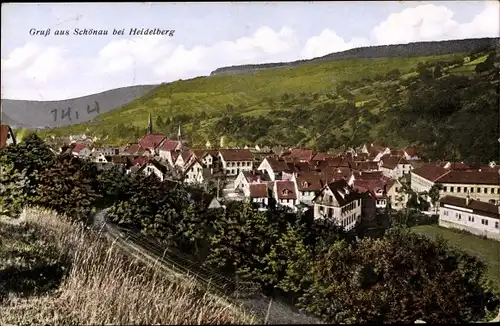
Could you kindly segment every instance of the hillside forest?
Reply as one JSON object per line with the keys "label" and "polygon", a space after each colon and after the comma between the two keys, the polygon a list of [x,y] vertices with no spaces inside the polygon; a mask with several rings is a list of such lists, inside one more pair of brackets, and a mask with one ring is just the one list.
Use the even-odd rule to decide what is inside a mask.
{"label": "hillside forest", "polygon": [[315,148],[319,151],[335,151],[369,142],[378,141],[394,147],[413,145],[421,147],[427,158],[482,162],[498,160],[499,110],[499,58],[495,49],[473,53],[420,57],[343,60],[306,65],[290,69],[274,69],[246,74],[203,77],[162,85],[144,97],[122,108],[100,116],[94,122],[46,131],[42,135],[65,135],[69,133],[84,132],[102,137],[107,143],[120,144],[135,141],[144,135],[149,111],[153,114],[155,131],[175,137],[180,125],[183,138],[194,147],[203,147],[208,139],[216,147],[223,136],[226,145],[277,145]]}

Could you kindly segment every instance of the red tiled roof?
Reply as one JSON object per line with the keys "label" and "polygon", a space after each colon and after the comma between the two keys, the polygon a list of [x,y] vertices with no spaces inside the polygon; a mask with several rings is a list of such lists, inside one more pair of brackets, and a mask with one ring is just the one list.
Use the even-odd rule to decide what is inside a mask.
{"label": "red tiled roof", "polygon": [[289,156],[292,158],[297,159],[303,161],[308,161],[312,159],[314,155],[314,151],[312,149],[308,149],[294,148],[295,149],[291,149]]}
{"label": "red tiled roof", "polygon": [[140,146],[146,149],[153,149],[157,148],[166,137],[164,135],[154,134],[147,134],[149,135],[145,135],[139,142]]}
{"label": "red tiled roof", "polygon": [[429,163],[421,166],[412,170],[411,173],[414,174],[418,175],[432,182],[434,182],[447,173],[451,172],[450,171],[449,169],[446,169],[434,163]]}
{"label": "red tiled roof", "polygon": [[259,171],[242,171],[243,174],[246,179],[249,183],[257,182],[262,181],[260,182],[270,181],[267,174]]}
{"label": "red tiled roof", "polygon": [[408,164],[407,160],[403,157],[387,155],[385,155],[381,158],[382,162],[382,167],[392,170],[396,168],[398,164]]}
{"label": "red tiled roof", "polygon": [[413,147],[409,147],[411,146],[404,148],[404,152],[408,155],[412,157],[419,156],[419,150],[417,148]]}
{"label": "red tiled roof", "polygon": [[82,143],[76,143],[73,148],[72,151],[73,153],[77,153],[77,154],[81,152],[85,147],[86,149],[86,144]]}
{"label": "red tiled roof", "polygon": [[[333,182],[328,184],[328,189],[329,187],[337,201],[341,207],[355,200],[360,198],[360,193],[356,192],[354,188],[348,185],[347,181],[343,179]],[[348,193],[344,190],[347,189]]]}
{"label": "red tiled roof", "polygon": [[320,161],[325,160],[333,157],[330,154],[318,152],[312,158],[313,161]]}
{"label": "red tiled roof", "polygon": [[383,178],[383,172],[381,171],[376,171],[364,172],[358,171],[360,172],[354,172],[355,179],[362,180],[379,180]]}
{"label": "red tiled roof", "polygon": [[[180,147],[181,143],[180,141],[165,139],[159,148],[159,150],[166,151],[173,151],[178,147]],[[161,137],[163,137],[164,136],[159,136],[158,139]]]}
{"label": "red tiled roof", "polygon": [[365,171],[366,170],[377,170],[380,168],[379,167],[377,162],[369,161],[354,161],[350,163],[350,166],[355,170]]}
{"label": "red tiled roof", "polygon": [[143,156],[137,156],[139,157],[135,157],[132,161],[132,166],[137,166],[137,165],[141,166],[149,162],[151,158]]}
{"label": "red tiled roof", "polygon": [[277,198],[280,199],[297,199],[297,195],[295,192],[295,187],[294,182],[290,181],[278,180],[280,181],[275,181],[277,193]]}
{"label": "red tiled roof", "polygon": [[296,177],[297,187],[299,191],[318,191],[322,189],[323,185],[320,174],[315,172],[299,172]]}
{"label": "red tiled roof", "polygon": [[267,184],[263,183],[253,183],[249,185],[250,197],[253,198],[267,198],[268,196],[268,189]]}
{"label": "red tiled roof", "polygon": [[253,156],[250,150],[246,149],[220,149],[219,152],[225,161],[251,161],[253,160]]}
{"label": "red tiled roof", "polygon": [[442,183],[450,183],[469,184],[492,185],[500,185],[500,175],[495,171],[469,171],[457,170],[453,170],[438,179],[437,182]]}
{"label": "red tiled roof", "polygon": [[369,191],[368,192],[372,193],[375,198],[381,198],[385,197],[386,193],[386,188],[387,182],[384,180],[378,179],[380,180],[362,180],[356,179],[354,182],[354,187],[360,191],[363,192]]}
{"label": "red tiled roof", "polygon": [[290,167],[288,165],[285,161],[281,159],[277,159],[274,157],[267,157],[265,158],[271,167],[272,171],[276,173],[286,171],[290,171]]}
{"label": "red tiled roof", "polygon": [[133,143],[126,147],[125,152],[132,155],[138,153],[139,151],[142,147],[137,143]]}
{"label": "red tiled roof", "polygon": [[6,146],[7,137],[9,133],[9,126],[7,125],[0,125],[0,148],[1,148]]}
{"label": "red tiled roof", "polygon": [[481,201],[473,200],[475,199],[470,199],[467,206],[466,198],[462,198],[451,196],[445,196],[440,199],[440,206],[442,207],[446,204],[465,208],[472,209],[474,213],[479,215],[486,216],[498,219],[500,219],[499,213],[499,209],[497,205]]}
{"label": "red tiled roof", "polygon": [[180,154],[185,164],[186,163],[187,163],[193,154],[190,150],[184,150],[186,151],[182,151]]}
{"label": "red tiled roof", "polygon": [[322,169],[320,173],[321,180],[325,183],[330,183],[336,180],[345,179],[347,179],[346,180],[350,178],[352,174],[352,170],[350,168],[340,167],[331,167],[326,169]]}

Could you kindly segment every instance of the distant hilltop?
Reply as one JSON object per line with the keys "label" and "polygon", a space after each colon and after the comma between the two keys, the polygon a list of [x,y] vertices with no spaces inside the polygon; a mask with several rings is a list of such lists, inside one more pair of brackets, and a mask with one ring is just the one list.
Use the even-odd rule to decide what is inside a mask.
{"label": "distant hilltop", "polygon": [[291,68],[312,63],[336,60],[355,59],[374,59],[379,58],[402,57],[420,56],[443,55],[457,53],[465,53],[486,51],[495,47],[499,48],[500,42],[500,38],[476,38],[474,39],[453,40],[429,42],[417,42],[413,43],[364,47],[351,49],[346,51],[333,53],[320,57],[307,60],[302,60],[290,62],[242,65],[225,67],[214,70],[210,75],[212,76],[217,75],[245,73],[277,68]]}
{"label": "distant hilltop", "polygon": [[1,102],[2,109],[1,116],[2,123],[7,124],[14,128],[35,129],[41,129],[49,127],[57,127],[85,122],[94,119],[99,115],[121,107],[130,102],[145,95],[149,92],[158,87],[160,85],[139,85],[119,88],[81,97],[56,101],[36,101],[20,100],[2,99]]}

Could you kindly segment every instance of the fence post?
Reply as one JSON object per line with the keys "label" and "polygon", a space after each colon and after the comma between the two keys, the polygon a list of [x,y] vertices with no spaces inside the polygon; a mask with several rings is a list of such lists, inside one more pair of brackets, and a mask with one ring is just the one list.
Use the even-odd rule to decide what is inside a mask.
{"label": "fence post", "polygon": [[273,298],[271,298],[269,303],[265,319],[264,324],[268,324],[268,320],[270,313],[271,307],[273,300]]}

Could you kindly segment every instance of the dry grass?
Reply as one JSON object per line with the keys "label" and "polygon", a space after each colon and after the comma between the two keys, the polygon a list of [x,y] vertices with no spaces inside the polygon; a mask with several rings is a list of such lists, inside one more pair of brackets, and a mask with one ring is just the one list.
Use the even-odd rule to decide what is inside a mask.
{"label": "dry grass", "polygon": [[102,237],[99,233],[74,224],[52,213],[35,209],[24,210],[21,218],[23,222],[40,230],[46,240],[55,243],[62,259],[67,258],[72,264],[57,291],[41,297],[22,298],[10,297],[5,304],[0,304],[0,324],[48,324],[55,325],[78,324],[94,325],[112,324],[247,324],[255,322],[253,318],[243,314],[241,310],[208,296],[189,282],[172,281],[154,269],[146,266],[128,257]]}

